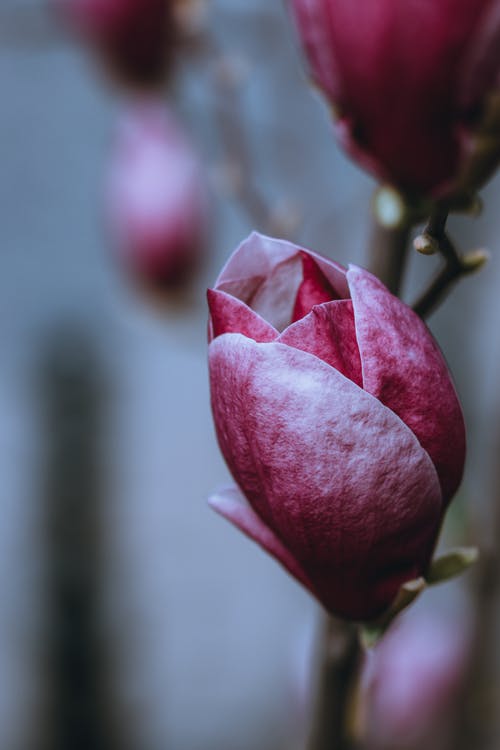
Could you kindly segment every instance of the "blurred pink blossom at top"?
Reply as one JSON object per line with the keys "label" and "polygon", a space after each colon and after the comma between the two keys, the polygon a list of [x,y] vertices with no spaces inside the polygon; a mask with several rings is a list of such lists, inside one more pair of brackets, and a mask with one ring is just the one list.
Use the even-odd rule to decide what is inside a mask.
{"label": "blurred pink blossom at top", "polygon": [[466,168],[475,144],[475,134],[481,127],[489,93],[499,90],[500,54],[500,0],[335,0],[289,0],[314,81],[325,93],[335,110],[337,135],[345,148],[360,164],[378,177],[410,193],[429,193],[437,197],[451,190]]}

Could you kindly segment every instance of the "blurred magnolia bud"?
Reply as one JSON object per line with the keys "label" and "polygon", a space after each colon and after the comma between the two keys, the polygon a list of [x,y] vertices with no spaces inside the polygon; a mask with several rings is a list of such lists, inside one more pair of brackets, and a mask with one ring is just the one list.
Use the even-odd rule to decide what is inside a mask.
{"label": "blurred magnolia bud", "polygon": [[379,750],[417,750],[429,743],[432,748],[446,747],[459,694],[465,675],[471,643],[471,633],[467,619],[445,617],[434,612],[417,613],[412,611],[404,615],[388,632],[375,648],[368,652],[363,675],[363,698],[366,732],[370,746]]}
{"label": "blurred magnolia bud", "polygon": [[441,198],[476,190],[490,176],[500,159],[500,109],[498,102],[500,63],[500,0],[441,0],[434,2],[404,2],[391,0],[289,0],[313,79],[330,101],[336,120],[336,129],[339,139],[348,152],[366,169],[410,196]]}
{"label": "blurred magnolia bud", "polygon": [[190,143],[172,114],[161,102],[137,102],[130,105],[119,121],[108,174],[106,202],[108,224],[117,257],[135,279],[144,283],[153,291],[177,286],[184,281],[198,261],[205,239],[207,224],[207,199],[202,168]]}
{"label": "blurred magnolia bud", "polygon": [[175,34],[171,0],[53,0],[63,15],[79,36],[93,47],[101,60],[114,76],[126,84],[141,87],[157,86],[163,82],[168,72]]}

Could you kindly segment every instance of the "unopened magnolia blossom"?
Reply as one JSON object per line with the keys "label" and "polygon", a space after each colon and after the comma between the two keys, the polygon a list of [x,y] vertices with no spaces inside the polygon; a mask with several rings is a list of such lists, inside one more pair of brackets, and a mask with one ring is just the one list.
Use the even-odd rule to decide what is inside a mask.
{"label": "unopened magnolia blossom", "polygon": [[99,56],[116,76],[125,83],[137,86],[155,86],[163,81],[168,71],[168,65],[172,49],[172,42],[175,34],[171,0],[53,0],[63,15],[79,35],[89,44],[94,47]]}
{"label": "unopened magnolia blossom", "polygon": [[109,169],[106,197],[107,219],[116,257],[132,276],[155,288],[170,287],[184,280],[198,260],[206,237],[207,221],[206,188],[201,167],[193,148],[173,115],[161,102],[149,101],[131,102],[119,121]]}
{"label": "unopened magnolia blossom", "polygon": [[[289,0],[299,34],[306,52],[313,79],[334,106],[338,137],[349,153],[370,172],[409,193],[442,195],[454,190],[462,182],[473,188],[484,179],[498,161],[500,150],[500,125],[490,109],[495,106],[493,95],[498,96],[500,81],[500,0]],[[479,168],[479,151],[482,164]]]}
{"label": "unopened magnolia blossom", "polygon": [[402,584],[426,572],[446,506],[460,483],[464,462],[464,426],[460,406],[444,359],[426,326],[409,307],[392,295],[375,276],[356,266],[344,267],[292,244],[254,234],[233,253],[208,295],[210,314],[209,360],[212,408],[220,447],[237,485],[219,492],[211,498],[211,505],[271,553],[332,612],[352,620],[374,619],[390,606]]}

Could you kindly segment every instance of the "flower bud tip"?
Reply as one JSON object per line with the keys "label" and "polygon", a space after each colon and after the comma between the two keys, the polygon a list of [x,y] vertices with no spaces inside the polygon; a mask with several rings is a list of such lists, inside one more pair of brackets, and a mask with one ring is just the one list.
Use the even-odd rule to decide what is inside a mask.
{"label": "flower bud tip", "polygon": [[424,255],[428,256],[433,255],[437,253],[439,249],[439,245],[435,238],[425,233],[417,236],[414,240],[413,244],[416,251]]}

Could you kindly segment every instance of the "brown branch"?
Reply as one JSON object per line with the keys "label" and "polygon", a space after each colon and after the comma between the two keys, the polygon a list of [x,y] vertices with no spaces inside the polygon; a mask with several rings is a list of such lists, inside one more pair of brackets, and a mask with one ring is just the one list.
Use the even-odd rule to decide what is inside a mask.
{"label": "brown branch", "polygon": [[376,219],[373,224],[370,246],[369,268],[387,287],[393,294],[399,295],[406,263],[410,227],[404,223],[392,228],[383,227]]}
{"label": "brown branch", "polygon": [[318,678],[317,696],[308,746],[308,750],[354,750],[355,742],[349,730],[349,705],[361,662],[361,650],[358,631],[354,625],[329,617],[325,623],[321,644],[321,651]]}
{"label": "brown branch", "polygon": [[441,254],[444,260],[444,265],[433,280],[428,288],[414,304],[413,309],[423,318],[431,314],[442,301],[459,279],[476,271],[484,264],[488,256],[486,252],[481,250],[474,251],[464,256],[460,255],[445,230],[448,214],[446,210],[438,209],[431,217],[425,231],[416,241],[416,246],[421,252],[430,253],[437,251]]}

